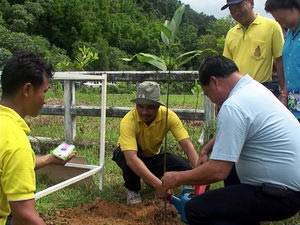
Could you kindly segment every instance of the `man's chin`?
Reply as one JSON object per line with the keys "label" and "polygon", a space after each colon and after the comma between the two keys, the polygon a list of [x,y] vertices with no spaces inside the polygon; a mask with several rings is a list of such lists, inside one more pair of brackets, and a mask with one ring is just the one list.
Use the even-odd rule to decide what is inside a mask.
{"label": "man's chin", "polygon": [[152,122],[153,119],[151,118],[143,118],[143,122],[147,123]]}

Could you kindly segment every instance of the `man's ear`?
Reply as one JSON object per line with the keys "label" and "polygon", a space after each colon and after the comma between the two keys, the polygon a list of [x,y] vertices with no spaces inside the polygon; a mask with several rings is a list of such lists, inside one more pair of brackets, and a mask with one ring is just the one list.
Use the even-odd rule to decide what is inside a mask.
{"label": "man's ear", "polygon": [[253,10],[254,6],[254,0],[247,0],[248,3],[249,1],[249,3],[252,7]]}
{"label": "man's ear", "polygon": [[210,79],[211,79],[210,82],[212,82],[212,83],[217,89],[218,85],[218,80],[215,76],[211,76]]}
{"label": "man's ear", "polygon": [[25,83],[23,86],[22,91],[24,96],[26,97],[30,96],[33,92],[34,88],[32,84],[28,82],[29,83]]}

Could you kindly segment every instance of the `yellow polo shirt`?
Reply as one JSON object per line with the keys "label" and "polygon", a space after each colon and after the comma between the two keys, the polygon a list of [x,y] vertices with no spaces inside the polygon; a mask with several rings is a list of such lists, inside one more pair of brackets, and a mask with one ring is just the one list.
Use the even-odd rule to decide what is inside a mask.
{"label": "yellow polo shirt", "polygon": [[[158,154],[163,141],[165,135],[166,121],[166,114],[167,110],[165,106],[160,106],[156,117],[152,123],[148,126],[140,119],[136,108],[133,109],[125,115],[120,124],[120,135],[118,140],[118,144],[122,151],[131,150],[138,151],[138,146],[142,149],[144,156],[152,156]],[[168,113],[168,122],[167,133],[169,129],[177,141],[180,141],[184,139],[189,138],[188,134],[182,123],[178,117],[173,111],[169,110]]]}
{"label": "yellow polo shirt", "polygon": [[261,83],[273,80],[272,78],[273,59],[280,57],[282,53],[284,41],[282,30],[280,26],[276,21],[257,15],[256,19],[252,23],[246,30],[241,24],[237,24],[236,26],[229,30],[226,37],[223,55],[228,58],[234,61],[242,74],[248,74]]}
{"label": "yellow polo shirt", "polygon": [[0,225],[5,225],[7,217],[10,213],[9,201],[16,201],[33,199],[36,186],[35,173],[34,169],[35,165],[35,156],[27,136],[30,130],[25,121],[13,110],[7,107],[0,105]]}

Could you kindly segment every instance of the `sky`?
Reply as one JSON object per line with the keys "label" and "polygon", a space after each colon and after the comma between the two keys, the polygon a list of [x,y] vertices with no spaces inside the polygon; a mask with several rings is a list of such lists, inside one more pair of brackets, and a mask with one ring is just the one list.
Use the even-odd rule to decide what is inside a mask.
{"label": "sky", "polygon": [[[216,17],[216,18],[220,18],[229,15],[229,11],[230,10],[226,9],[222,11],[220,9],[222,6],[226,4],[226,0],[181,0],[181,2],[185,4],[189,4],[191,8],[198,12],[202,12],[208,15],[212,15]],[[264,9],[264,5],[266,0],[255,0],[254,3],[254,8],[256,13],[257,11],[260,15],[265,16],[272,18],[272,16],[271,15],[266,13]]]}

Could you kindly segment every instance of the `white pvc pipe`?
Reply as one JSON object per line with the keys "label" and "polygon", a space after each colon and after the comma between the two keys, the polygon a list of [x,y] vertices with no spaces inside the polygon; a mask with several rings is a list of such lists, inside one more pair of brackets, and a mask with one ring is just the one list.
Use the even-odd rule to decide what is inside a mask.
{"label": "white pvc pipe", "polygon": [[[101,96],[101,110],[100,129],[100,146],[99,159],[100,167],[104,167],[105,157],[105,138],[106,120],[106,109],[107,83],[107,76],[108,75],[104,74],[102,75],[103,79],[102,83],[103,83],[102,87]],[[103,173],[99,173],[99,189],[102,190],[103,186]]]}
{"label": "white pvc pipe", "polygon": [[93,169],[82,174],[76,176],[60,183],[46,189],[39,192],[35,194],[35,198],[36,200],[50,194],[66,187],[71,185],[72,184],[84,179],[97,173],[102,171],[104,169],[99,166],[99,167]]}

